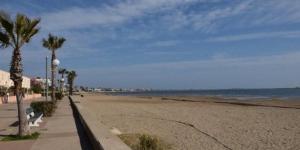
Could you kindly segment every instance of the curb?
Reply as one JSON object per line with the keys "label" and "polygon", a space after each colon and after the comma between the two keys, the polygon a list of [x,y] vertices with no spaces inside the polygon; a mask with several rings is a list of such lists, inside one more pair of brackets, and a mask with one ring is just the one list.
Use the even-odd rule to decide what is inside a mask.
{"label": "curb", "polygon": [[88,137],[90,142],[91,143],[94,150],[131,150],[131,148],[124,143],[116,136],[110,133],[108,129],[101,125],[100,124],[101,128],[98,127],[88,122],[87,118],[87,116],[85,120],[83,116],[85,115],[87,115],[82,112],[81,108],[77,106],[76,102],[80,102],[79,101],[75,101],[70,95],[69,97],[70,103],[73,110],[75,114],[74,115],[79,118],[80,122],[83,127],[84,131]]}

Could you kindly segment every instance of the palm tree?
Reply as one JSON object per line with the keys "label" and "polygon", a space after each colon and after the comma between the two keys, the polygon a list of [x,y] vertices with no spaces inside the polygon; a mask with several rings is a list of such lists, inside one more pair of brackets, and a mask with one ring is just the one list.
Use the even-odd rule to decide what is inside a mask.
{"label": "palm tree", "polygon": [[10,46],[13,50],[11,62],[10,67],[10,78],[14,84],[14,90],[16,97],[18,110],[19,130],[18,135],[22,136],[30,134],[30,130],[28,125],[25,111],[23,107],[22,85],[23,77],[23,67],[22,62],[21,47],[30,41],[32,37],[38,33],[39,29],[37,26],[41,19],[31,19],[26,16],[22,14],[17,14],[15,20],[11,20],[9,16],[4,12],[0,12],[0,48],[6,48]]}
{"label": "palm tree", "polygon": [[67,70],[63,68],[60,68],[58,71],[59,74],[61,74],[60,89],[62,93],[63,89],[63,84],[64,80],[63,82],[64,76],[66,73],[67,75]]}
{"label": "palm tree", "polygon": [[69,73],[68,71],[67,79],[68,77],[69,91],[69,95],[72,95],[73,93],[73,88],[74,80],[77,76],[76,72],[74,71],[70,71]]}
{"label": "palm tree", "polygon": [[55,101],[55,82],[56,82],[55,78],[56,70],[55,72],[56,67],[54,63],[54,61],[56,58],[56,53],[55,53],[57,49],[61,47],[65,41],[65,38],[62,37],[60,38],[56,36],[49,34],[48,39],[43,39],[43,46],[51,51],[52,55],[51,60],[51,91],[52,89],[51,97],[52,101]]}

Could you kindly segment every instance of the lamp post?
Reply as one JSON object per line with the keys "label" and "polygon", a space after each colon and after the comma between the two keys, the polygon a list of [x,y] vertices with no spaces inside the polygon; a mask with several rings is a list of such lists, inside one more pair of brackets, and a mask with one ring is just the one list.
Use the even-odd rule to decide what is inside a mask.
{"label": "lamp post", "polygon": [[64,90],[64,78],[63,78],[59,81],[61,81],[61,91],[63,94]]}
{"label": "lamp post", "polygon": [[4,100],[4,103],[8,103],[9,99],[9,90],[10,86],[9,86],[7,81],[5,81],[5,89],[6,87],[5,94],[4,98],[5,96]]}
{"label": "lamp post", "polygon": [[47,102],[48,100],[48,85],[49,87],[48,80],[48,56],[46,56],[46,63],[45,70],[46,68],[45,72],[46,70],[45,76],[46,74],[45,80],[46,78],[45,85],[44,91],[45,90],[44,92],[46,100]]}

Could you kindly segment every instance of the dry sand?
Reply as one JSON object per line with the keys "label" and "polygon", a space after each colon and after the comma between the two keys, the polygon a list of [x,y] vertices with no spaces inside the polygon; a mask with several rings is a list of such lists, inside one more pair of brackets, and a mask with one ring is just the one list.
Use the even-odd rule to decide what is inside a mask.
{"label": "dry sand", "polygon": [[287,108],[241,105],[237,104],[213,103],[219,100],[210,98],[200,97],[173,97],[170,99],[185,100],[199,100],[203,102],[180,101],[168,100],[163,100],[159,97],[141,97],[119,96],[91,95],[85,95],[80,103],[98,123],[101,123],[112,129],[117,129],[123,133],[143,133],[155,135],[172,145],[172,149],[185,150],[217,150],[221,149],[248,150],[258,149],[263,150],[300,150],[300,108],[300,102],[286,102],[274,101],[268,102],[258,101],[254,104],[274,106],[292,107]]}

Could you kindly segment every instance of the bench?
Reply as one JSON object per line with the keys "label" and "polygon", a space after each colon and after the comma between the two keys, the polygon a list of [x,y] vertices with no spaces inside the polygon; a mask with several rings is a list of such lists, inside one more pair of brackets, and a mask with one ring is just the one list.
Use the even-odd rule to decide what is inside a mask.
{"label": "bench", "polygon": [[33,127],[37,127],[40,125],[38,124],[42,122],[43,113],[34,113],[34,112],[33,108],[30,107],[26,109],[26,113],[29,126],[31,127],[35,126]]}

